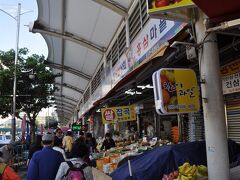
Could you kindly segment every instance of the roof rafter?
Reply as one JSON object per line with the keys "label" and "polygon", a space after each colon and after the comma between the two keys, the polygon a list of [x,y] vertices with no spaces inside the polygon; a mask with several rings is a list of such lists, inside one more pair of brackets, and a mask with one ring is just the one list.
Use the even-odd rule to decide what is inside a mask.
{"label": "roof rafter", "polygon": [[66,83],[60,84],[62,83],[57,83],[55,82],[54,84],[59,86],[63,86],[67,88],[71,89],[78,92],[78,93],[82,94],[85,92],[83,90],[78,88]]}
{"label": "roof rafter", "polygon": [[92,0],[95,2],[111,10],[120,15],[124,17],[127,17],[128,15],[127,9],[123,7],[117,3],[110,0]]}
{"label": "roof rafter", "polygon": [[59,99],[55,99],[55,102],[60,103],[68,104],[69,105],[73,107],[76,107],[76,104],[73,104],[67,101]]}
{"label": "roof rafter", "polygon": [[73,111],[72,110],[67,108],[68,107],[64,107],[61,105],[59,105],[55,107],[58,108],[56,109],[67,111],[73,114],[75,112]]}
{"label": "roof rafter", "polygon": [[71,113],[64,111],[58,111],[57,110],[58,116],[63,117],[67,117],[69,118],[73,115]]}
{"label": "roof rafter", "polygon": [[57,37],[74,42],[81,45],[98,53],[103,55],[106,50],[106,48],[93,43],[93,42],[87,40],[83,38],[77,36],[69,32],[63,32],[51,29],[47,27],[46,27],[38,21],[35,21],[32,29],[30,29],[31,32],[36,33],[46,34],[48,35]]}
{"label": "roof rafter", "polygon": [[64,95],[54,94],[54,96],[64,98],[72,101],[76,103],[78,103],[78,100],[73,98],[69,96]]}
{"label": "roof rafter", "polygon": [[72,113],[66,110],[59,110],[61,109],[55,111],[59,114],[67,114],[72,115]]}
{"label": "roof rafter", "polygon": [[53,68],[61,70],[63,69],[65,71],[73,74],[87,80],[88,82],[91,78],[92,77],[80,71],[70,67],[63,65],[55,63],[48,61],[44,61],[45,64],[50,67]]}
{"label": "roof rafter", "polygon": [[74,109],[74,107],[68,105],[60,102],[56,103],[55,104],[55,105],[64,107],[72,109]]}

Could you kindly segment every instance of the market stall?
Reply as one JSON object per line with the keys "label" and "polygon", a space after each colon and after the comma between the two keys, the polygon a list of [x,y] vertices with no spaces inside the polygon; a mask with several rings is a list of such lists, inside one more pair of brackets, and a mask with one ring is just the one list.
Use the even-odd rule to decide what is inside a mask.
{"label": "market stall", "polygon": [[[130,161],[131,169],[131,173],[129,171],[129,165],[127,162],[113,172],[110,176],[115,180],[125,180],[133,178],[136,180],[150,180],[148,179],[155,180],[163,179],[164,175],[168,175],[179,169],[179,167],[183,165],[188,161],[191,166],[187,165],[186,168],[193,168],[193,165],[197,166],[202,167],[207,164],[206,155],[205,142],[201,142],[194,142],[174,145],[158,147],[151,150],[142,154],[135,158]],[[230,163],[237,161],[237,156],[240,152],[240,146],[233,141],[229,141],[229,155]],[[132,178],[130,175],[132,173]]]}

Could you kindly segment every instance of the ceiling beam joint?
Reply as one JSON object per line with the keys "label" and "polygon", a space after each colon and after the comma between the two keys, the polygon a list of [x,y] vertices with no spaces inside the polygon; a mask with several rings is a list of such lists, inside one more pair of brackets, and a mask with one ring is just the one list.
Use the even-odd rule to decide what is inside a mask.
{"label": "ceiling beam joint", "polygon": [[83,38],[77,36],[72,33],[68,32],[61,32],[57,30],[54,30],[44,26],[45,25],[40,24],[40,22],[39,21],[35,21],[31,29],[30,27],[30,32],[35,33],[39,33],[48,35],[60,38],[71,41],[73,42],[81,45],[98,53],[102,55],[105,53],[106,49],[106,48],[96,44]]}
{"label": "ceiling beam joint", "polygon": [[121,16],[126,17],[128,16],[128,12],[127,12],[126,8],[123,7],[117,3],[110,0],[92,0],[95,2],[107,8],[120,15]]}

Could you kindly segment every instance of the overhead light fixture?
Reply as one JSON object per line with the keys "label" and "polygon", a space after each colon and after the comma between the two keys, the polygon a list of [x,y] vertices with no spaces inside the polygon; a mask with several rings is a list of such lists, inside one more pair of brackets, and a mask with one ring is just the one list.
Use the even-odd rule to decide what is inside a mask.
{"label": "overhead light fixture", "polygon": [[147,86],[143,86],[139,85],[139,86],[136,87],[138,88],[145,89],[146,87]]}
{"label": "overhead light fixture", "polygon": [[134,92],[138,95],[142,94],[142,92],[135,91],[137,92]]}
{"label": "overhead light fixture", "polygon": [[149,84],[146,85],[138,85],[137,88],[144,89],[146,88],[151,89],[154,87]]}
{"label": "overhead light fixture", "polygon": [[146,84],[146,88],[153,89],[153,85],[152,87],[149,83],[147,86]]}
{"label": "overhead light fixture", "polygon": [[129,89],[130,90],[125,91],[125,94],[134,95],[135,94],[139,95],[143,93],[138,91],[137,91]]}
{"label": "overhead light fixture", "polygon": [[125,90],[125,94],[134,95],[135,93],[136,92],[126,91]]}

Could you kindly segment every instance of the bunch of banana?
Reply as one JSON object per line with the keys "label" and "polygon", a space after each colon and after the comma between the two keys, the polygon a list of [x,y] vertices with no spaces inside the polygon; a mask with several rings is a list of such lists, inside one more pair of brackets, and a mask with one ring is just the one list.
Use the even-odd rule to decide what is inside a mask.
{"label": "bunch of banana", "polygon": [[186,163],[185,163],[181,166],[179,168],[179,173],[178,180],[194,180],[196,175],[198,171],[198,169],[196,165],[191,166],[187,161]]}
{"label": "bunch of banana", "polygon": [[198,171],[197,169],[197,175],[201,177],[208,177],[208,170],[206,166],[202,165],[198,165],[197,167]]}

